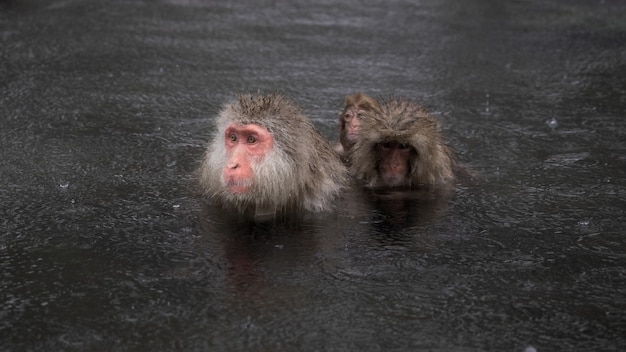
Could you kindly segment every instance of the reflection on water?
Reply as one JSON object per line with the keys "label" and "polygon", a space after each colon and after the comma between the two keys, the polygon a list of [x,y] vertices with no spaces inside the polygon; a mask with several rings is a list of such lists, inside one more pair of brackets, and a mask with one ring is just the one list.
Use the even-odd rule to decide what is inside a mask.
{"label": "reflection on water", "polygon": [[447,204],[454,195],[455,190],[452,184],[442,184],[411,190],[396,190],[374,189],[365,191],[368,203],[372,205],[371,217],[370,221],[375,232],[380,232],[386,234],[393,234],[395,229],[409,228],[417,226],[423,226],[443,220],[447,208]]}
{"label": "reflection on water", "polygon": [[[550,3],[532,0],[520,2],[469,1],[297,2],[116,1],[0,1],[0,273],[0,350],[339,350],[536,351],[569,350],[614,351],[625,345],[626,244],[623,236],[626,157],[624,4],[618,1]],[[243,222],[207,205],[195,195],[193,173],[213,132],[211,121],[220,105],[239,92],[278,91],[293,98],[329,140],[337,140],[336,118],[344,96],[360,90],[374,96],[405,96],[420,101],[439,117],[461,162],[478,175],[480,181],[408,191],[348,189],[332,213],[308,215],[294,221]]]}

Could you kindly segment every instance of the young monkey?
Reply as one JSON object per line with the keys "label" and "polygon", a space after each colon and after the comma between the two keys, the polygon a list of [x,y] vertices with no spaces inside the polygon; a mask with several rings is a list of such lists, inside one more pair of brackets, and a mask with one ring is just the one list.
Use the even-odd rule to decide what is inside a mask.
{"label": "young monkey", "polygon": [[374,98],[362,93],[355,93],[357,94],[346,96],[344,99],[344,108],[339,117],[340,140],[335,147],[335,151],[342,156],[349,152],[356,142],[358,136],[364,113],[369,112],[379,107],[378,103]]}

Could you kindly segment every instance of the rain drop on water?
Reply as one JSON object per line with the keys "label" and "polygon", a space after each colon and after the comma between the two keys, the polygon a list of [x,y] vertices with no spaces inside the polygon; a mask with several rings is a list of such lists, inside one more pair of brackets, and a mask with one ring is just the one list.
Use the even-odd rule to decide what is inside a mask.
{"label": "rain drop on water", "polygon": [[551,128],[552,129],[554,129],[558,127],[558,120],[557,122],[556,118],[553,117],[551,118],[545,122],[547,126]]}
{"label": "rain drop on water", "polygon": [[485,112],[487,115],[490,111],[490,103],[489,98],[490,100],[490,94],[487,92],[485,95]]}

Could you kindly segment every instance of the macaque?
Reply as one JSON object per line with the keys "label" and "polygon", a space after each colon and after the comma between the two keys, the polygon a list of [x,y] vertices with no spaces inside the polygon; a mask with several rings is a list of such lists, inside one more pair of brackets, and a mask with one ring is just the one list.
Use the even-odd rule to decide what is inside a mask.
{"label": "macaque", "polygon": [[454,158],[452,149],[444,143],[439,122],[420,106],[405,99],[390,99],[382,102],[379,107],[368,113],[364,114],[358,140],[352,149],[351,160],[351,169],[356,177],[370,187],[404,187],[413,188],[419,185],[441,183],[448,181],[454,178],[453,170]]}
{"label": "macaque", "polygon": [[199,183],[202,193],[224,209],[233,209],[242,214],[257,216],[285,214],[302,210],[316,212],[329,210],[333,199],[347,182],[347,170],[330,145],[315,129],[311,121],[301,113],[300,109],[282,95],[277,94],[263,95],[241,95],[233,102],[225,104],[217,118],[217,133],[207,149],[200,171]]}
{"label": "macaque", "polygon": [[357,139],[361,123],[362,117],[365,112],[369,112],[378,107],[378,102],[373,98],[362,93],[357,93],[357,94],[346,96],[344,100],[344,108],[339,116],[340,142],[336,145],[335,150],[341,155],[348,152],[354,145]]}

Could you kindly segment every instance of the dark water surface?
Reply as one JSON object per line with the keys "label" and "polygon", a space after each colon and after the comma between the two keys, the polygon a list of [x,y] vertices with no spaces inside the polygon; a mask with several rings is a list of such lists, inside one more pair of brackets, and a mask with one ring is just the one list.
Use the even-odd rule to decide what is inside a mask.
{"label": "dark water surface", "polygon": [[[441,0],[341,1],[188,1],[3,0],[0,9],[0,351],[136,351],[332,351],[619,351],[626,347],[626,55],[626,3],[618,0],[516,1]],[[280,91],[297,101],[329,140],[337,137],[336,119],[344,95],[361,91],[380,97],[405,96],[419,100],[443,120],[449,140],[463,162],[482,176],[478,185],[460,184],[455,191],[437,189],[401,194],[347,192],[332,214],[307,217],[295,225],[228,223],[193,194],[193,172],[213,131],[212,121],[221,104],[239,92]]]}

